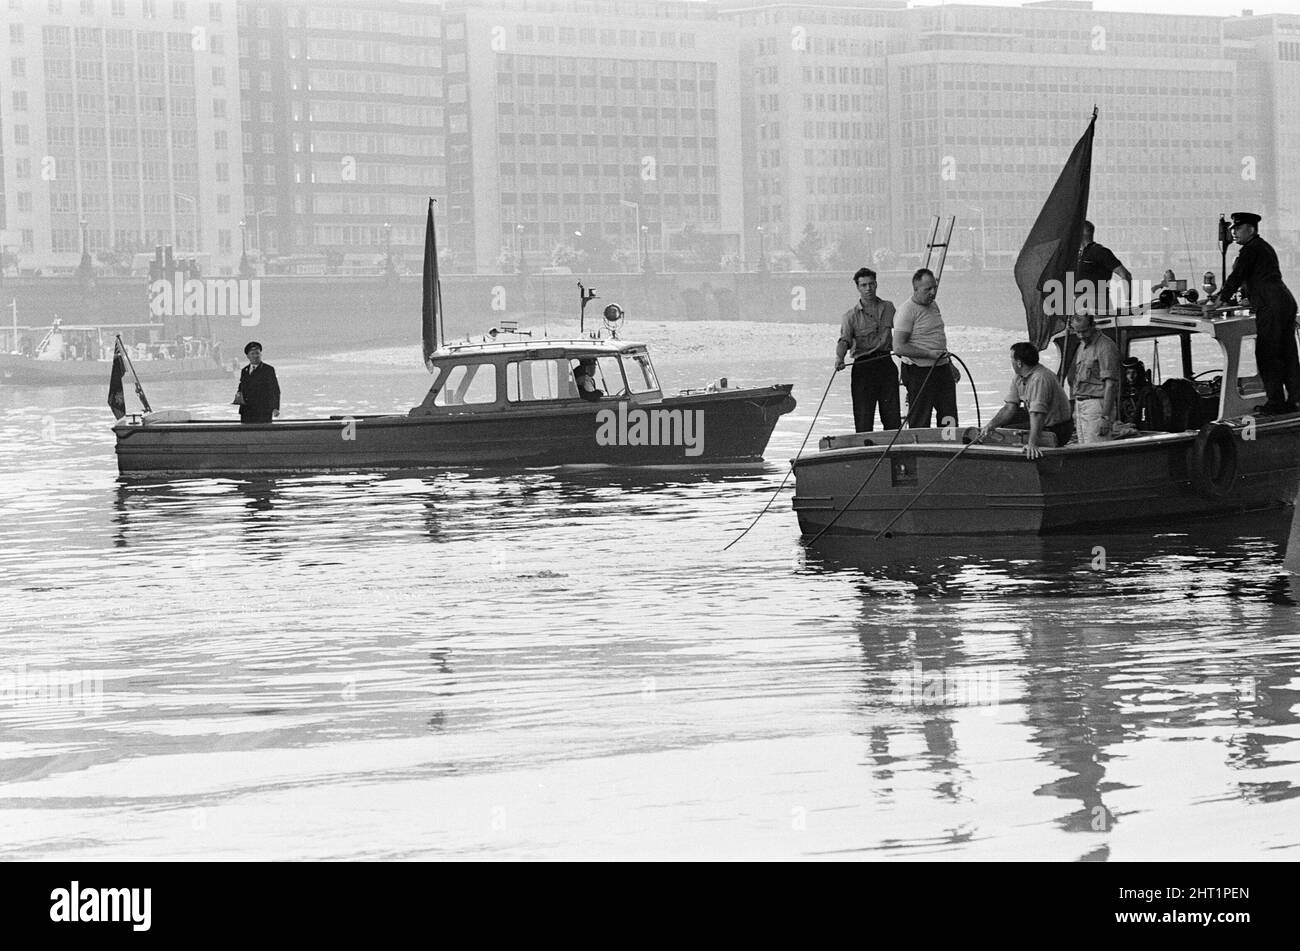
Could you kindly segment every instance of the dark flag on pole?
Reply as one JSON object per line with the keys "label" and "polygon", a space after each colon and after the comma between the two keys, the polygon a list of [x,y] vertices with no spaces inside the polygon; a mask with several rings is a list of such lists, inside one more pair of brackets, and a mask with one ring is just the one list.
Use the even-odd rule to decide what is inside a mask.
{"label": "dark flag on pole", "polygon": [[1073,304],[1074,288],[1065,286],[1067,282],[1073,283],[1073,272],[1079,252],[1083,223],[1086,218],[1089,193],[1092,150],[1097,112],[1095,107],[1088,128],[1076,145],[1046,201],[1015,263],[1014,276],[1022,295],[1029,338],[1038,349],[1046,347],[1053,335],[1063,329]]}
{"label": "dark flag on pole", "polygon": [[126,413],[123,385],[123,378],[126,371],[126,360],[121,339],[117,338],[115,342],[110,378],[110,382],[107,403],[117,420],[124,418]]}
{"label": "dark flag on pole", "polygon": [[441,319],[441,303],[437,256],[436,239],[433,210],[434,199],[429,198],[425,242],[423,272],[422,333],[423,355],[427,367],[432,371],[431,355],[437,350],[439,343],[439,323]]}

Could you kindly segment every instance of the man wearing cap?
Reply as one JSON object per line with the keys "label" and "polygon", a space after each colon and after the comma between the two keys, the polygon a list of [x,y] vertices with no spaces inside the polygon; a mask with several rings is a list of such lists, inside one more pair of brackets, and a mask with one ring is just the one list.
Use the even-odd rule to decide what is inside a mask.
{"label": "man wearing cap", "polygon": [[1241,246],[1232,270],[1219,293],[1206,299],[1205,306],[1207,311],[1220,300],[1226,301],[1244,287],[1256,317],[1256,363],[1265,387],[1267,402],[1255,408],[1257,413],[1274,414],[1296,411],[1300,393],[1300,364],[1295,335],[1297,302],[1282,280],[1276,251],[1258,234],[1259,214],[1238,212],[1231,215],[1234,241]]}
{"label": "man wearing cap", "polygon": [[[1084,221],[1082,232],[1082,240],[1075,271],[1076,294],[1083,297],[1089,311],[1095,315],[1111,314],[1109,299],[1109,285],[1112,275],[1117,274],[1126,285],[1131,285],[1132,275],[1110,249],[1094,241],[1095,228],[1092,222]],[[1132,299],[1131,292],[1127,292],[1130,304]]]}
{"label": "man wearing cap", "polygon": [[873,430],[877,404],[882,425],[885,430],[901,429],[898,371],[890,355],[895,308],[893,302],[876,297],[877,274],[869,268],[861,267],[853,276],[860,298],[857,304],[842,316],[840,336],[837,343],[835,368],[837,372],[845,368],[845,358],[852,348],[851,392],[854,417],[855,432],[869,432]]}
{"label": "man wearing cap", "polygon": [[259,342],[251,341],[243,349],[250,363],[241,370],[239,385],[234,402],[239,405],[240,423],[269,423],[279,414],[280,402],[280,391],[274,367],[261,361],[262,348]]}

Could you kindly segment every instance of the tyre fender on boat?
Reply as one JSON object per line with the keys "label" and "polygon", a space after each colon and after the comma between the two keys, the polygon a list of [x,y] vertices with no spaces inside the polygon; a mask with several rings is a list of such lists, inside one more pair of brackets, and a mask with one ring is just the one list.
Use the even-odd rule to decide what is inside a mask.
{"label": "tyre fender on boat", "polygon": [[1211,499],[1225,498],[1235,486],[1238,472],[1238,453],[1234,431],[1230,426],[1215,422],[1211,422],[1204,425],[1198,432],[1193,443],[1189,468],[1192,486],[1198,494]]}

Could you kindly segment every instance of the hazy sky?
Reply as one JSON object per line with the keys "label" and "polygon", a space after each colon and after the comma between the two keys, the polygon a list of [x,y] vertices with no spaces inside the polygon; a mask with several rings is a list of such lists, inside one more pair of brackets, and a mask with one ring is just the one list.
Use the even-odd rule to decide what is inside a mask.
{"label": "hazy sky", "polygon": [[[1237,16],[1244,9],[1252,9],[1256,14],[1290,12],[1295,9],[1294,0],[1094,0],[1093,9],[1115,11],[1136,11],[1172,14],[1176,13],[1200,15]],[[978,5],[1023,6],[1023,0],[969,0]],[[913,6],[929,6],[940,5],[939,0],[913,0]]]}

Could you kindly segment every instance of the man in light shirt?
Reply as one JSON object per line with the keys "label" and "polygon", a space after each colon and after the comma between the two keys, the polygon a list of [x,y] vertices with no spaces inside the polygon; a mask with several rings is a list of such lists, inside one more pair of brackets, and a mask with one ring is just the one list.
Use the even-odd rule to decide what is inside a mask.
{"label": "man in light shirt", "polygon": [[836,351],[835,371],[844,369],[846,355],[852,350],[851,390],[856,433],[873,431],[877,404],[882,425],[885,430],[896,430],[901,427],[897,369],[890,355],[895,308],[893,302],[876,297],[877,277],[874,271],[864,267],[855,272],[854,281],[860,296],[858,303],[843,316]]}
{"label": "man in light shirt", "polygon": [[1078,443],[1085,444],[1110,440],[1119,405],[1120,353],[1116,343],[1097,329],[1094,318],[1089,314],[1076,314],[1071,317],[1071,328],[1080,340],[1070,372],[1071,392],[1075,403],[1074,420]]}
{"label": "man in light shirt", "polygon": [[938,426],[957,425],[956,376],[948,354],[944,321],[935,300],[937,281],[930,269],[921,268],[912,277],[913,295],[897,310],[893,327],[893,350],[902,360],[901,377],[908,394],[908,426],[914,428],[929,427],[933,410]]}
{"label": "man in light shirt", "polygon": [[1055,437],[1057,446],[1064,446],[1069,440],[1074,429],[1068,397],[1053,372],[1041,365],[1037,349],[1031,343],[1021,342],[1011,346],[1014,377],[1004,399],[1004,405],[998,412],[981,430],[981,437],[985,437],[1013,416],[1022,403],[1029,414],[1030,428],[1024,451],[1027,458],[1036,459],[1042,455],[1041,441],[1043,432],[1051,432]]}

